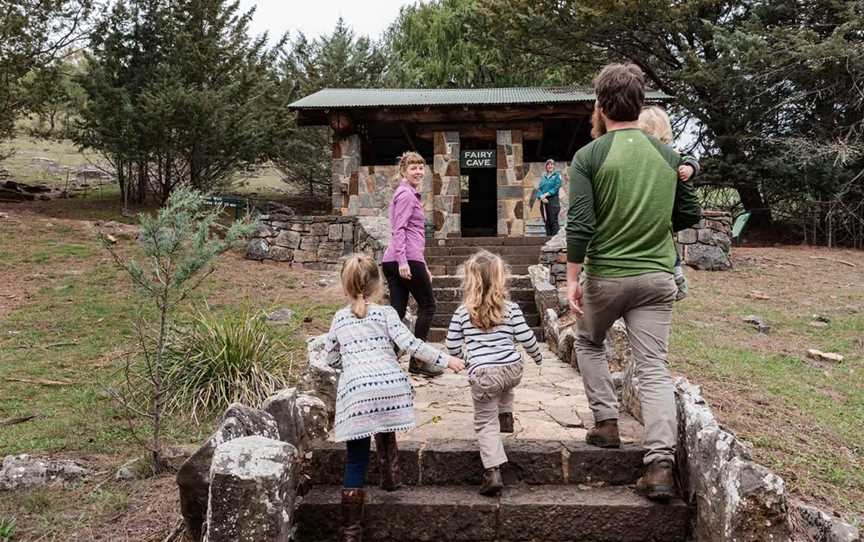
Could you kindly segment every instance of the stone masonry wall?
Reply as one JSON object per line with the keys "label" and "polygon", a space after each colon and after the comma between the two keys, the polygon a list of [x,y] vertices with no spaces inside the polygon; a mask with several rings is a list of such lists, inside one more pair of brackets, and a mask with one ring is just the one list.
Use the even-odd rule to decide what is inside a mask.
{"label": "stone masonry wall", "polygon": [[513,236],[518,237],[524,235],[525,211],[526,199],[524,181],[523,145],[521,130],[497,130],[497,235],[502,236]]}
{"label": "stone masonry wall", "polygon": [[347,214],[349,206],[351,193],[358,194],[358,171],[361,161],[361,143],[358,135],[351,135],[344,138],[334,140],[332,147],[332,206],[334,214]]}
{"label": "stone masonry wall", "polygon": [[342,257],[353,252],[364,252],[380,260],[389,240],[389,225],[386,217],[321,216],[307,217],[288,216],[283,214],[271,214],[259,216],[260,225],[247,244],[246,259],[261,260],[270,260],[302,264],[304,267],[316,269],[338,269]]}
{"label": "stone masonry wall", "polygon": [[[723,212],[707,210],[703,212],[703,219],[693,227],[678,232],[676,236],[676,246],[685,264],[696,269],[707,270],[729,270],[732,266],[730,258],[731,244],[731,214]],[[544,245],[541,252],[540,263],[550,268],[552,282],[558,286],[566,285],[566,220],[561,223],[561,230]]]}
{"label": "stone masonry wall", "polygon": [[432,219],[435,229],[435,238],[445,238],[459,235],[461,230],[460,214],[461,196],[459,152],[460,154],[460,139],[459,132],[454,131],[434,132],[434,152],[432,186],[432,198],[433,202]]}

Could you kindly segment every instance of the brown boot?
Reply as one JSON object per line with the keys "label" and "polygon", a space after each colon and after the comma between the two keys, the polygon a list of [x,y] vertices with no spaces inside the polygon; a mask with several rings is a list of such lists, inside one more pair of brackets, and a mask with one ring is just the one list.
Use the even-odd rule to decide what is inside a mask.
{"label": "brown boot", "polygon": [[362,489],[347,489],[343,488],[341,504],[342,512],[342,542],[362,542],[363,530],[363,521],[365,497],[365,491]]}
{"label": "brown boot", "polygon": [[500,433],[514,433],[514,418],[512,412],[510,413],[499,413],[499,417]]}
{"label": "brown boot", "polygon": [[621,444],[618,427],[617,419],[599,421],[586,435],[586,442],[591,445],[603,448],[619,448]]}
{"label": "brown boot", "polygon": [[480,492],[481,495],[488,496],[495,496],[500,493],[504,486],[500,470],[497,466],[484,471],[482,486]]}
{"label": "brown boot", "polygon": [[656,460],[649,464],[643,476],[637,480],[636,487],[637,492],[649,499],[665,501],[674,498],[676,495],[674,475],[674,465],[672,461],[667,459]]}
{"label": "brown boot", "polygon": [[397,442],[395,433],[392,432],[388,433],[382,433],[374,435],[380,470],[380,487],[387,491],[395,491],[401,487],[401,479],[398,452]]}

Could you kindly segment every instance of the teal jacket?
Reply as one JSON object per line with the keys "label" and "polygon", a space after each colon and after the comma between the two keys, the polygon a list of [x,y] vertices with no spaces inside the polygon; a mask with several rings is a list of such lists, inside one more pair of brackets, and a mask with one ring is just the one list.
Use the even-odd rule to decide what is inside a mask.
{"label": "teal jacket", "polygon": [[542,177],[537,190],[537,197],[539,198],[544,195],[553,196],[557,196],[561,185],[561,177],[559,172],[554,171],[550,174],[544,174]]}

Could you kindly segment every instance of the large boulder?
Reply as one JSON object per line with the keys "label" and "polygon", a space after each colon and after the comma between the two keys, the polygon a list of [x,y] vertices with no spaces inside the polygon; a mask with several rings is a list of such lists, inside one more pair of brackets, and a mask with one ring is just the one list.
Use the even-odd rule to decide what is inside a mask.
{"label": "large boulder", "polygon": [[727,252],[721,246],[702,244],[698,244],[687,245],[684,263],[696,269],[714,271],[719,271],[731,269],[732,265]]}
{"label": "large boulder", "polygon": [[676,381],[676,399],[678,411],[679,437],[677,462],[685,499],[696,509],[693,532],[696,540],[708,542],[723,542],[735,540],[784,542],[791,539],[787,496],[783,480],[763,466],[753,462],[749,448],[734,436],[720,427],[701,395],[699,388],[691,385],[684,378]]}
{"label": "large boulder", "polygon": [[327,408],[331,419],[335,412],[335,408],[339,371],[327,365],[324,360],[324,346],[327,335],[321,335],[308,340],[307,347],[308,366],[301,376],[298,388],[301,391],[315,395],[323,401]]}
{"label": "large boulder", "polygon": [[859,532],[854,526],[826,513],[826,512],[797,501],[794,505],[794,513],[796,517],[796,522],[800,529],[804,531],[809,540],[813,542],[861,542]]}
{"label": "large boulder", "polygon": [[208,507],[209,475],[214,452],[219,445],[237,438],[249,436],[259,436],[279,440],[279,429],[275,420],[269,413],[237,403],[228,406],[218,428],[199,449],[188,458],[179,468],[176,479],[179,487],[181,511],[189,533],[195,541],[201,540]]}
{"label": "large boulder", "polygon": [[92,471],[71,460],[36,458],[26,454],[6,456],[0,468],[0,490],[11,490],[38,487],[54,483],[67,483],[77,481],[91,474]]}
{"label": "large boulder", "polygon": [[302,453],[307,448],[309,443],[315,441],[325,440],[330,429],[330,412],[327,406],[319,396],[308,393],[299,393],[296,388],[287,388],[268,398],[262,405],[262,409],[272,415],[278,424],[280,440],[290,443]]}
{"label": "large boulder", "polygon": [[215,450],[210,471],[209,504],[205,542],[287,542],[290,538],[296,491],[295,461],[297,456],[295,448],[290,444],[258,436],[249,436],[235,439],[220,445]]}

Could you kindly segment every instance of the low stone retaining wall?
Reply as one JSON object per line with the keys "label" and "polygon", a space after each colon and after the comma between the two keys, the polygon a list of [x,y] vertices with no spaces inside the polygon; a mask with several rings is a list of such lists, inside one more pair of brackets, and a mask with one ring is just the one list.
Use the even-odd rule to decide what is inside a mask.
{"label": "low stone retaining wall", "polygon": [[332,270],[338,269],[342,257],[353,252],[365,252],[379,260],[389,241],[389,221],[384,217],[322,216],[294,216],[282,213],[259,215],[259,227],[247,244],[246,258],[254,260],[269,260],[301,264],[306,268]]}
{"label": "low stone retaining wall", "polygon": [[[765,467],[753,461],[750,447],[734,435],[720,427],[699,389],[682,377],[675,382],[675,390],[679,430],[676,462],[683,498],[694,511],[691,528],[692,538],[698,542],[729,542],[749,540],[780,542],[803,540],[826,542],[854,542],[860,540],[857,529],[839,519],[801,503],[790,501],[783,479]],[[558,357],[578,370],[577,352],[574,346],[578,323],[556,300],[548,268],[539,265],[531,267],[530,272],[538,305],[541,311],[547,344]],[[638,377],[627,337],[626,325],[620,319],[612,327],[607,337],[607,357],[618,394],[621,409],[642,421]]]}
{"label": "low stone retaining wall", "polygon": [[[703,214],[703,218],[693,227],[678,232],[675,237],[677,250],[684,264],[696,269],[718,271],[731,269],[730,253],[732,242],[732,216],[726,212],[706,210]],[[557,286],[566,285],[566,224],[562,224],[558,234],[548,240],[541,250],[540,263],[549,267],[552,283]]]}

